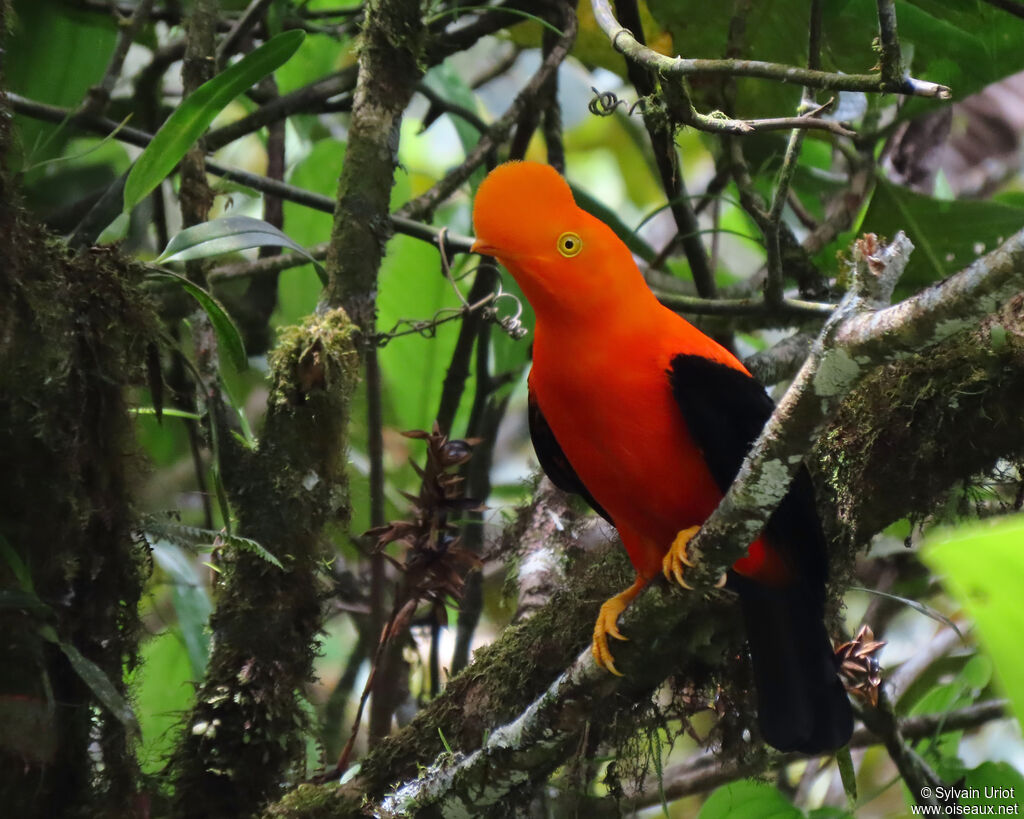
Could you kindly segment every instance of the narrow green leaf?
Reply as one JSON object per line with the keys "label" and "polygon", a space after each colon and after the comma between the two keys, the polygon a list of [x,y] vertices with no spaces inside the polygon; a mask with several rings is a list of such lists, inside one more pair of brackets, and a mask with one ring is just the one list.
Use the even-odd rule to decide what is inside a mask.
{"label": "narrow green leaf", "polygon": [[326,272],[321,264],[300,244],[266,221],[245,216],[231,216],[208,221],[183,230],[172,238],[156,262],[184,261],[215,256],[250,248],[264,246],[286,247],[299,253],[313,264],[322,281],[326,284]]}
{"label": "narrow green leaf", "polygon": [[302,30],[291,30],[276,36],[201,86],[181,103],[163,125],[136,161],[129,173],[124,192],[124,210],[129,211],[156,187],[174,169],[190,148],[205,131],[223,108],[237,96],[282,65],[295,53],[305,36]]}
{"label": "narrow green leaf", "polygon": [[18,553],[2,534],[0,536],[0,553],[14,574],[20,586],[23,591],[34,595],[34,585],[28,568]]}
{"label": "narrow green leaf", "polygon": [[52,609],[44,603],[32,592],[24,590],[0,590],[0,610],[11,609],[37,613],[44,616],[52,614]]}
{"label": "narrow green leaf", "polygon": [[174,280],[193,297],[208,316],[215,331],[220,349],[237,371],[242,371],[247,368],[247,358],[240,332],[222,306],[209,293],[186,278],[167,271],[155,271],[153,275],[166,277]]}
{"label": "narrow green leaf", "polygon": [[131,735],[139,736],[139,728],[135,715],[130,705],[116,688],[104,671],[92,661],[86,657],[73,645],[60,639],[52,626],[42,626],[39,633],[48,641],[57,645],[65,655],[76,673],[98,699],[122,724]]}
{"label": "narrow green leaf", "polygon": [[168,417],[175,417],[193,420],[202,420],[202,415],[193,412],[172,408],[164,408],[160,414],[155,407],[138,407],[130,410],[133,414],[140,415],[150,415],[154,416],[161,414]]}
{"label": "narrow green leaf", "polygon": [[844,790],[851,806],[857,801],[857,786],[855,769],[850,750],[848,745],[839,749],[836,754],[836,759]]}
{"label": "narrow green leaf", "polygon": [[964,636],[954,621],[937,610],[921,602],[882,591],[865,587],[851,586],[850,589],[863,592],[896,601],[911,608],[928,617],[949,627],[964,641]]}
{"label": "narrow green leaf", "polygon": [[1024,521],[1018,515],[994,523],[961,528],[930,539],[920,553],[923,561],[941,575],[944,586],[962,605],[975,624],[982,644],[994,663],[995,675],[1012,702],[1018,721],[1024,717],[1024,657],[1020,650],[1020,636],[1024,631],[1024,609],[1020,604],[1020,591],[1024,586]]}

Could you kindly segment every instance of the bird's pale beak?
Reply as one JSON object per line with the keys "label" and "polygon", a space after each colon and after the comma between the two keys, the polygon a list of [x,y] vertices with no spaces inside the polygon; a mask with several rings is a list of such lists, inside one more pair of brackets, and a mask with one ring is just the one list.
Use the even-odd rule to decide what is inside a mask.
{"label": "bird's pale beak", "polygon": [[483,255],[495,255],[497,248],[484,242],[480,238],[475,238],[471,247],[471,252]]}

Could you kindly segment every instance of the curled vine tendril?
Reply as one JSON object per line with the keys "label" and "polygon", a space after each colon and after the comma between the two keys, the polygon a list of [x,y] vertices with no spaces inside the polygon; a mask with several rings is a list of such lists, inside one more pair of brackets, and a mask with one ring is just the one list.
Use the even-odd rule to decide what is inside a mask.
{"label": "curled vine tendril", "polygon": [[591,113],[598,116],[612,116],[619,106],[628,106],[626,113],[631,117],[637,108],[643,109],[646,104],[646,99],[642,97],[630,104],[616,96],[612,91],[599,91],[593,86],[591,89],[595,96],[588,104],[588,108]]}
{"label": "curled vine tendril", "polygon": [[[436,239],[440,249],[442,274],[449,283],[460,303],[458,307],[442,307],[429,319],[399,319],[388,332],[377,334],[376,341],[379,347],[385,347],[392,339],[416,333],[426,338],[435,338],[438,326],[477,312],[484,320],[493,322],[512,338],[517,340],[522,338],[529,332],[522,322],[523,304],[515,294],[504,291],[499,279],[496,290],[473,303],[469,303],[456,284],[473,272],[481,269],[485,265],[479,265],[467,271],[457,278],[453,277],[449,260],[445,251],[446,228],[441,228]],[[503,299],[514,304],[514,312],[510,315],[501,315],[497,306]]]}

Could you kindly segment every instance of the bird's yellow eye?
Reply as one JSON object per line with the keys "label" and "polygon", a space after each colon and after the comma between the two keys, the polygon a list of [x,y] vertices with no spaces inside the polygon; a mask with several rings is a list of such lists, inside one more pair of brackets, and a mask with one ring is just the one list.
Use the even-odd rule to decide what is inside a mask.
{"label": "bird's yellow eye", "polygon": [[565,232],[558,237],[557,244],[557,248],[560,254],[568,258],[574,257],[582,251],[583,244],[579,235],[573,232]]}

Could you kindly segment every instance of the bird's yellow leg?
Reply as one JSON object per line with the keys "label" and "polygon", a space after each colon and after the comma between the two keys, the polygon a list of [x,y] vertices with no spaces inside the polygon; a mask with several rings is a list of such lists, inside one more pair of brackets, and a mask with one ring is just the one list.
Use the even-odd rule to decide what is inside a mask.
{"label": "bird's yellow leg", "polygon": [[617,622],[619,616],[633,599],[642,591],[648,580],[638,575],[636,581],[628,588],[606,601],[601,607],[594,627],[592,647],[592,653],[599,666],[616,675],[623,676],[614,665],[614,659],[608,646],[608,636],[621,640],[628,640],[618,629]]}
{"label": "bird's yellow leg", "polygon": [[[688,545],[691,539],[696,535],[700,528],[698,525],[679,531],[663,559],[662,567],[664,576],[671,583],[673,579],[682,587],[692,591],[692,587],[684,579],[685,567],[693,568],[696,564],[688,557]],[[715,584],[716,588],[720,588],[725,585],[727,577],[724,573]]]}

